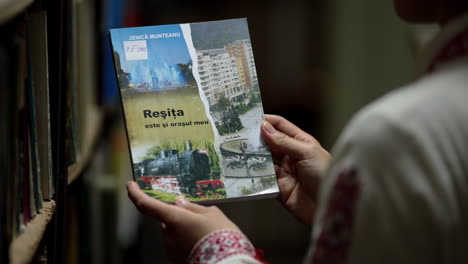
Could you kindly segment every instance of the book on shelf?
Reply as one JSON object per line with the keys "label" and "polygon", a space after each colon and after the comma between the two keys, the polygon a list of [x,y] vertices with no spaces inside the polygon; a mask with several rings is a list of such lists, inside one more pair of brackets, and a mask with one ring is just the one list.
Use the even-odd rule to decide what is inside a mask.
{"label": "book on shelf", "polygon": [[47,35],[47,19],[45,11],[36,11],[30,13],[27,20],[29,49],[30,55],[29,63],[31,86],[32,88],[29,95],[32,104],[31,108],[34,112],[35,121],[33,126],[36,131],[35,141],[37,142],[37,154],[38,158],[36,166],[38,171],[39,179],[38,185],[43,199],[48,200],[52,198],[53,193],[52,160],[51,138],[49,93],[48,80],[49,75],[48,70]]}
{"label": "book on shelf", "polygon": [[[14,157],[14,147],[12,138],[14,133],[11,128],[14,124],[14,111],[16,94],[14,89],[5,89],[0,89],[0,119],[5,125],[0,126],[0,145],[3,146],[0,151],[0,168],[3,168],[4,177],[0,177],[0,263],[7,263],[8,259],[8,246],[12,236],[13,222],[11,215],[13,215],[13,208],[15,205],[15,198],[11,189],[14,189],[13,179],[9,176],[13,174],[14,167],[13,165],[16,161]],[[8,55],[12,50],[12,41],[5,40],[0,38],[0,68],[7,77],[12,73],[12,65],[13,61]],[[10,78],[0,78],[0,87],[10,87],[14,86],[14,79]],[[4,30],[0,30],[1,34],[5,34]]]}
{"label": "book on shelf", "polygon": [[[0,141],[2,147],[0,151],[1,161],[4,174],[1,178],[0,191],[0,206],[2,210],[0,230],[2,243],[9,244],[11,240],[15,238],[20,228],[20,222],[22,222],[21,190],[23,186],[21,182],[22,175],[20,169],[23,161],[20,155],[25,154],[20,143],[28,140],[27,134],[19,131],[20,127],[26,124],[20,118],[20,98],[25,90],[23,85],[24,83],[23,79],[25,71],[22,63],[25,59],[24,38],[21,38],[18,33],[19,29],[14,25],[7,25],[0,29],[0,69],[4,75],[0,82],[0,113],[3,124],[0,129]],[[4,257],[8,255],[8,245],[1,250],[0,262],[4,261]]]}
{"label": "book on shelf", "polygon": [[30,122],[28,96],[28,54],[27,43],[24,24],[19,27],[18,40],[18,52],[17,101],[16,110],[18,113],[18,127],[15,131],[17,134],[16,141],[18,152],[17,174],[18,178],[17,190],[18,204],[18,222],[16,231],[20,233],[24,231],[25,226],[32,218],[34,212],[31,201],[32,197],[31,187],[32,183],[30,175],[30,130]]}
{"label": "book on shelf", "polygon": [[2,115],[6,125],[0,130],[0,134],[7,137],[2,140],[4,147],[0,153],[6,162],[4,179],[0,190],[3,196],[0,207],[5,208],[1,233],[3,238],[9,243],[24,231],[27,224],[39,213],[43,206],[43,199],[50,199],[53,194],[51,154],[50,143],[50,131],[47,52],[45,16],[44,12],[38,11],[30,11],[15,23],[2,28],[3,38],[0,38],[0,68],[6,75],[2,80],[3,88],[1,94]]}
{"label": "book on shelf", "polygon": [[246,18],[204,22],[141,27],[110,29],[116,75],[122,103],[135,180],[148,195],[166,202],[173,202],[177,196],[184,196],[188,200],[204,202],[216,202],[271,197],[278,195],[278,186],[271,154],[260,138],[260,125],[264,118],[264,114]]}
{"label": "book on shelf", "polygon": [[[47,59],[46,61],[47,52],[45,28],[45,13],[36,11],[29,14],[26,18],[26,28],[25,32],[26,36],[27,62],[27,88],[26,99],[29,117],[29,131],[30,145],[29,143],[31,185],[32,187],[33,198],[31,202],[35,211],[38,212],[42,207],[42,203],[43,197],[41,189],[41,178],[48,178],[42,169],[46,165],[41,162],[46,162],[48,145],[49,141],[45,140],[44,133],[44,126],[47,127],[49,122],[49,118],[43,114],[48,114],[48,104],[45,104],[44,97],[48,97],[47,90],[43,88],[48,86],[48,82],[46,73],[47,71]],[[45,158],[42,157],[45,153]]]}

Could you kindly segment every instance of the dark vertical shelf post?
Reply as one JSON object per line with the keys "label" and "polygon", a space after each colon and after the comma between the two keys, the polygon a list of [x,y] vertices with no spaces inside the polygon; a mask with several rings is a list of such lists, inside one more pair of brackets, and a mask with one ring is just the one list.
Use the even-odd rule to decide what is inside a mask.
{"label": "dark vertical shelf post", "polygon": [[52,225],[52,232],[49,251],[49,263],[66,263],[65,230],[65,215],[68,169],[69,162],[67,154],[67,117],[67,95],[70,83],[69,78],[71,63],[70,64],[71,38],[71,0],[47,0],[49,59],[50,84],[52,141],[53,157],[53,173],[55,181],[55,200],[57,204],[55,216]]}

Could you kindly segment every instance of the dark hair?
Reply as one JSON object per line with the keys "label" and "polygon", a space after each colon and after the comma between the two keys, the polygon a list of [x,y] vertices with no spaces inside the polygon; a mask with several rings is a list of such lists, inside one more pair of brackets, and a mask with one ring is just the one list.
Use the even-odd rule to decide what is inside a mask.
{"label": "dark hair", "polygon": [[452,0],[453,3],[455,8],[460,9],[468,9],[468,0]]}

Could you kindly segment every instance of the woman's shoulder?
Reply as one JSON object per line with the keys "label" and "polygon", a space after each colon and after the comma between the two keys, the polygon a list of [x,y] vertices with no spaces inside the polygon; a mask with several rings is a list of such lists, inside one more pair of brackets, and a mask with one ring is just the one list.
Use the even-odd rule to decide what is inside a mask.
{"label": "woman's shoulder", "polygon": [[[348,129],[364,136],[371,136],[367,133],[377,129],[378,133],[384,133],[389,130],[400,130],[410,134],[425,128],[434,129],[438,126],[447,125],[447,120],[455,120],[454,125],[458,124],[462,121],[468,121],[468,107],[466,103],[468,96],[468,58],[450,65],[445,68],[435,73],[393,91],[389,93],[372,103],[368,105],[358,112],[349,124]],[[368,129],[371,127],[376,127],[373,129]]]}
{"label": "woman's shoulder", "polygon": [[430,138],[434,140],[442,140],[447,133],[460,135],[468,123],[468,105],[465,100],[468,96],[468,59],[464,63],[453,66],[421,79],[395,90],[366,106],[356,113],[344,129],[337,142],[335,150],[344,144],[375,148],[382,144],[409,142]]}

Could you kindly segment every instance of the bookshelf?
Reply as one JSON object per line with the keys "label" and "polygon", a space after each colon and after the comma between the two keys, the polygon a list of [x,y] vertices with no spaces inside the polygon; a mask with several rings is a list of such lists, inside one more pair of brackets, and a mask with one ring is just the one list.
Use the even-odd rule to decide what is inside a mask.
{"label": "bookshelf", "polygon": [[[34,258],[39,246],[46,231],[46,227],[51,221],[54,215],[56,207],[55,200],[43,201],[43,207],[40,211],[26,226],[24,231],[16,238],[11,243],[9,248],[10,264],[24,264],[31,263]],[[74,163],[68,167],[68,184],[70,184],[79,177],[89,163],[97,143],[99,134],[102,129],[102,124],[104,116],[103,112],[96,107],[95,109],[89,110],[89,120],[86,126],[87,135],[85,135],[84,148],[80,160]]]}
{"label": "bookshelf", "polygon": [[16,239],[11,242],[9,250],[10,259],[10,263],[13,264],[31,263],[32,262],[46,230],[47,226],[51,221],[55,211],[55,201],[51,200],[43,202],[43,207],[38,215],[36,215],[32,221],[28,223],[23,233],[19,235]]}
{"label": "bookshelf", "polygon": [[6,177],[0,177],[0,263],[22,264],[31,263],[66,263],[68,189],[78,179],[93,159],[94,151],[100,137],[105,115],[98,103],[97,51],[96,0],[0,0],[0,97],[0,118],[7,126],[0,126],[0,158]]}
{"label": "bookshelf", "polygon": [[83,148],[80,156],[80,160],[74,163],[68,167],[68,179],[67,183],[70,184],[80,176],[90,161],[94,152],[100,133],[103,129],[102,124],[103,126],[104,115],[103,111],[96,107],[86,110],[88,118],[85,124],[85,133],[83,141]]}

